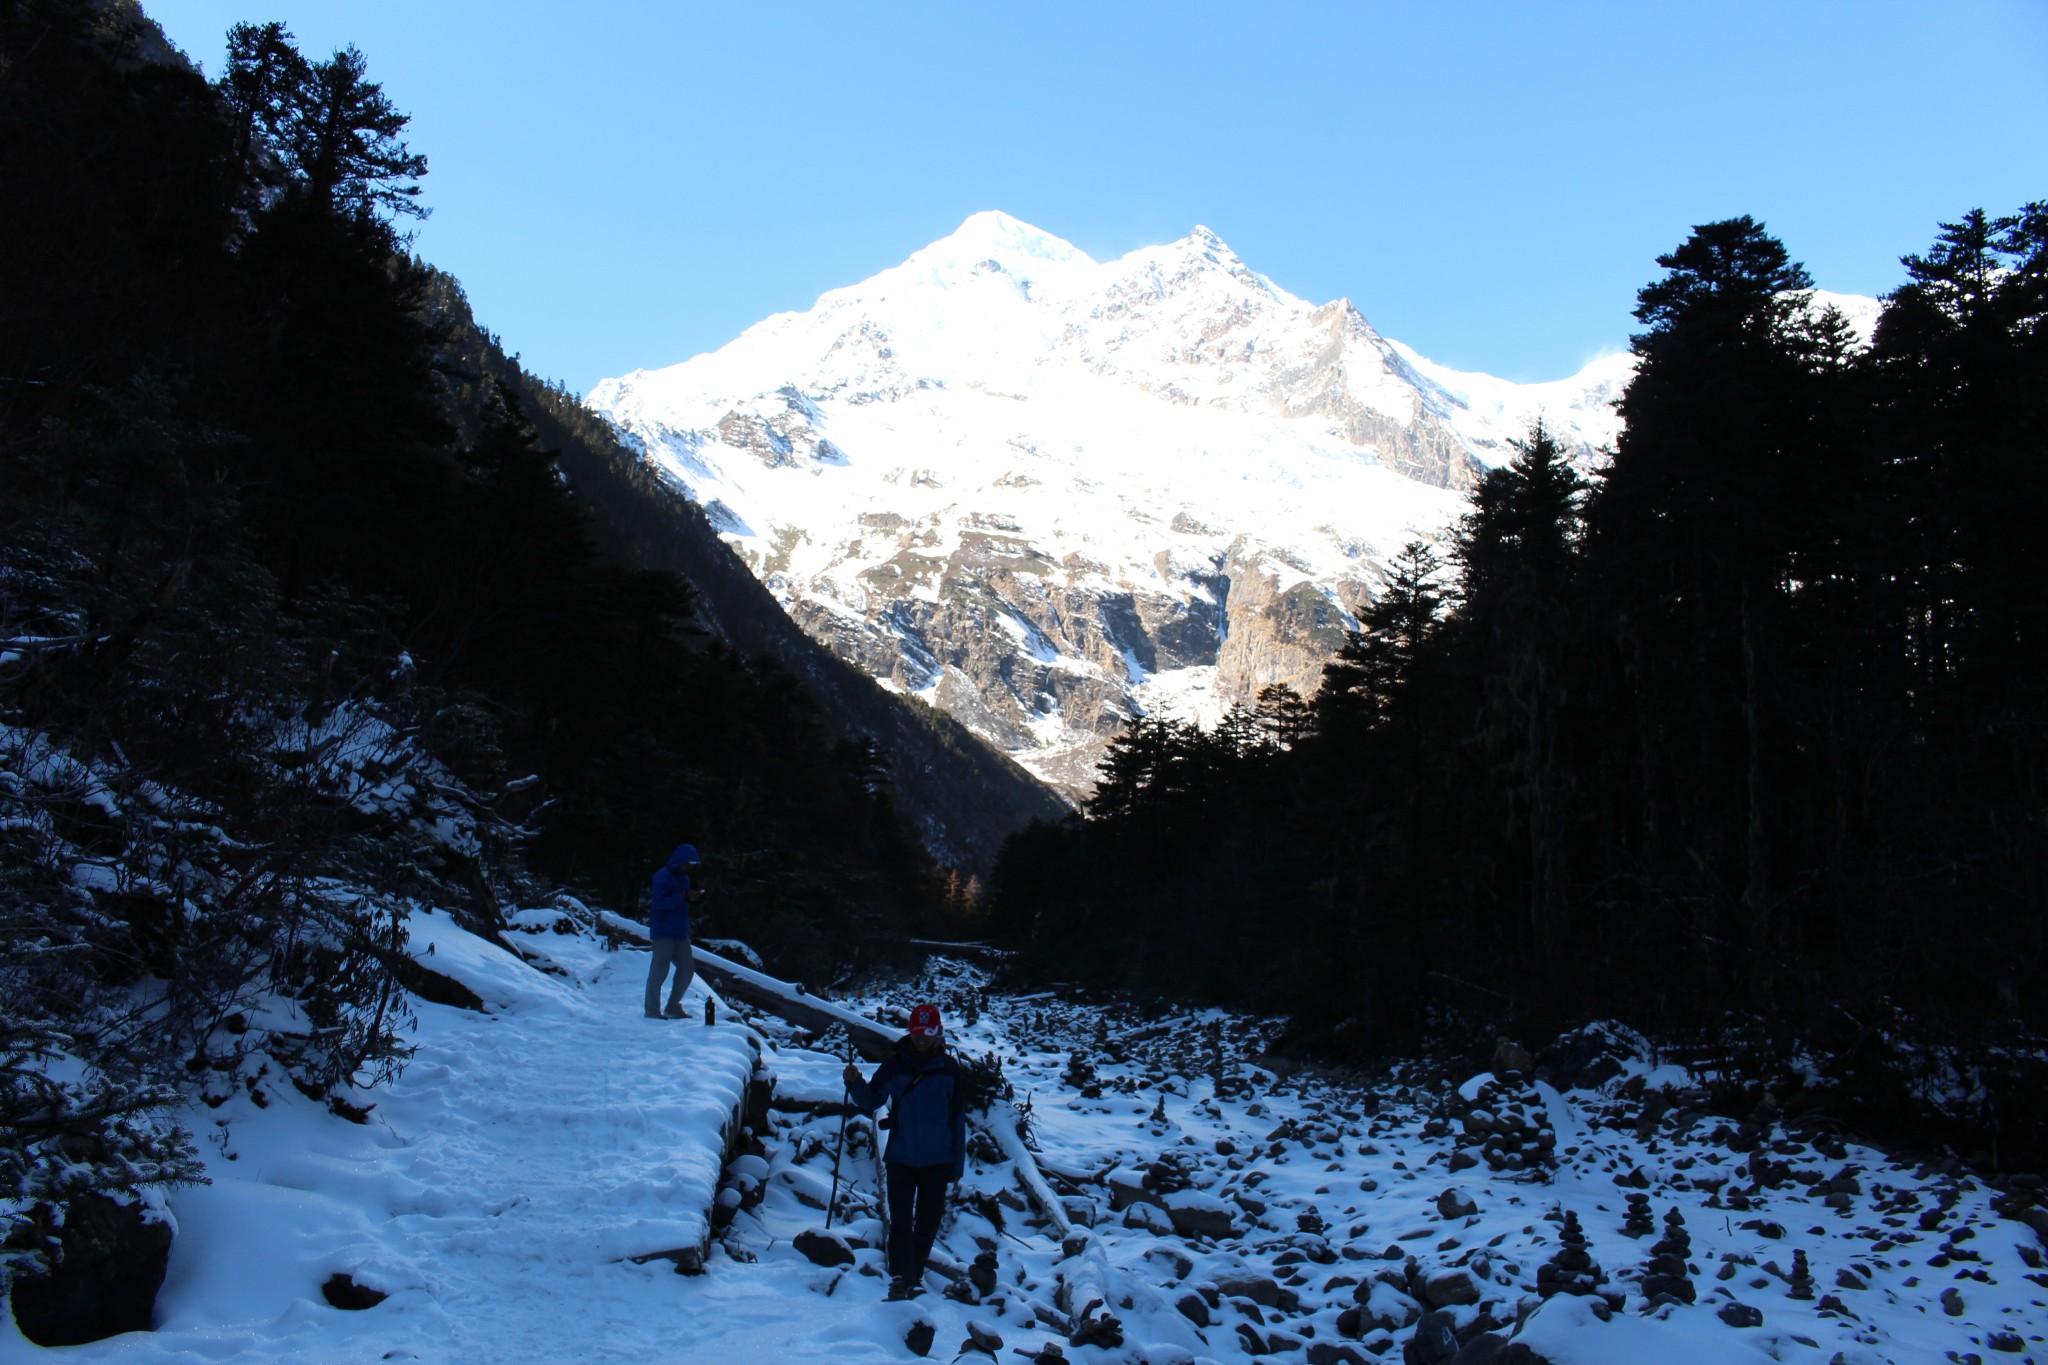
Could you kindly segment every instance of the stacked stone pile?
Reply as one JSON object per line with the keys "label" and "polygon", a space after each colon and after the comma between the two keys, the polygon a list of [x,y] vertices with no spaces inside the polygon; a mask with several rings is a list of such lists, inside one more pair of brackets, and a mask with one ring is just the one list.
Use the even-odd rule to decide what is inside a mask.
{"label": "stacked stone pile", "polygon": [[1455,1138],[1457,1150],[1452,1156],[1450,1168],[1453,1173],[1484,1162],[1490,1171],[1546,1179],[1557,1163],[1555,1132],[1542,1096],[1520,1073],[1510,1072],[1488,1078],[1468,1101],[1457,1095],[1452,1104],[1456,1127],[1442,1130]]}
{"label": "stacked stone pile", "polygon": [[1806,1253],[1802,1250],[1795,1250],[1789,1280],[1788,1298],[1812,1301],[1815,1297],[1815,1284]]}
{"label": "stacked stone pile", "polygon": [[1674,1206],[1666,1213],[1664,1235],[1653,1247],[1641,1284],[1642,1293],[1652,1307],[1669,1302],[1695,1303],[1697,1291],[1690,1277],[1691,1240],[1679,1210]]}
{"label": "stacked stone pile", "polygon": [[1542,1070],[1560,1090],[1596,1090],[1619,1077],[1630,1063],[1646,1059],[1651,1051],[1648,1041],[1632,1030],[1612,1023],[1595,1023],[1563,1035],[1542,1052],[1538,1060]]}
{"label": "stacked stone pile", "polygon": [[2032,1229],[2040,1246],[2019,1246],[2018,1252],[2033,1272],[2026,1277],[2042,1287],[2048,1287],[2048,1274],[2043,1274],[2042,1247],[2048,1247],[2048,1189],[2039,1175],[2026,1173],[2006,1177],[2001,1193],[1992,1201],[1992,1208],[2000,1216],[2020,1223]]}
{"label": "stacked stone pile", "polygon": [[1386,1266],[1355,1286],[1352,1305],[1339,1315],[1339,1331],[1356,1338],[1375,1332],[1390,1333],[1411,1327],[1421,1318],[1423,1311],[1407,1268]]}
{"label": "stacked stone pile", "polygon": [[1546,1299],[1560,1293],[1582,1296],[1594,1295],[1606,1277],[1587,1249],[1588,1243],[1575,1212],[1566,1209],[1560,1234],[1561,1246],[1555,1255],[1538,1269],[1537,1286],[1539,1294]]}
{"label": "stacked stone pile", "polygon": [[[1710,1092],[1696,1087],[1650,1086],[1644,1075],[1637,1074],[1610,1084],[1597,1095],[1580,1101],[1590,1127],[1628,1133],[1655,1155],[1662,1144],[1702,1121],[1711,1106]],[[1759,1130],[1745,1124],[1742,1136],[1723,1123],[1715,1132],[1715,1140],[1741,1152],[1760,1146]]]}
{"label": "stacked stone pile", "polygon": [[1653,1234],[1656,1228],[1649,1195],[1641,1192],[1632,1192],[1626,1196],[1627,1206],[1622,1229],[1624,1235],[1637,1238]]}

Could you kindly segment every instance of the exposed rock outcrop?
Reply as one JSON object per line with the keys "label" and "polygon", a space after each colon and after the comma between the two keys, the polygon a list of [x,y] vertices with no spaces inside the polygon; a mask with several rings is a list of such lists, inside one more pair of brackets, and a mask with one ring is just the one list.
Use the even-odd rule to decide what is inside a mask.
{"label": "exposed rock outcrop", "polygon": [[155,1297],[164,1279],[173,1238],[172,1225],[138,1202],[121,1203],[104,1195],[92,1194],[73,1200],[65,1210],[61,1228],[57,1229],[55,1265],[49,1275],[23,1276],[14,1282],[10,1294],[15,1319],[24,1337],[42,1346],[78,1345],[127,1332],[152,1330]]}

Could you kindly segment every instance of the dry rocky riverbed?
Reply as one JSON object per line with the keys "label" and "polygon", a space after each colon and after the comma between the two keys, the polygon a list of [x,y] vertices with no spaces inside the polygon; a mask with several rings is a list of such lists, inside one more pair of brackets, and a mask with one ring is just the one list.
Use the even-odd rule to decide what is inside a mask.
{"label": "dry rocky riverbed", "polygon": [[[1740,1123],[1703,1112],[1704,1093],[1620,1030],[1594,1031],[1574,1053],[1577,1075],[1539,1081],[1519,1048],[1502,1048],[1495,1071],[1440,1086],[1394,1080],[1369,1087],[1259,1067],[1267,1027],[1214,1011],[1155,1015],[1043,996],[991,996],[975,968],[937,959],[922,980],[856,1004],[889,1020],[923,997],[942,1002],[956,1049],[999,1058],[1067,1215],[1107,1253],[1110,1333],[1093,1330],[1061,1296],[1063,1251],[995,1143],[982,1136],[938,1252],[958,1279],[935,1274],[919,1302],[881,1305],[915,1354],[1148,1361],[1469,1362],[1810,1361],[1820,1364],[2048,1359],[2048,1276],[2042,1269],[2040,1187],[2022,1176],[2002,1192],[1959,1168],[1904,1162],[1824,1133],[1790,1133],[1764,1112]],[[761,1266],[800,1255],[815,1294],[875,1300],[883,1290],[871,1128],[853,1120],[839,1170],[851,1214],[822,1231],[840,1125],[833,1044],[762,1018],[778,1079],[776,1127],[734,1170],[724,1246]]]}

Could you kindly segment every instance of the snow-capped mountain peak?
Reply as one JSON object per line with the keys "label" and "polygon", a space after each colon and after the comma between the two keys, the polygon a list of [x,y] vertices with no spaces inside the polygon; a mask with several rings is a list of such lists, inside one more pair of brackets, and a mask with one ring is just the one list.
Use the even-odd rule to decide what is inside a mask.
{"label": "snow-capped mountain peak", "polygon": [[1071,267],[1092,268],[1095,263],[1071,243],[998,211],[983,211],[971,215],[952,233],[913,253],[902,265],[886,270],[858,285],[828,293],[820,299],[820,307],[843,300],[886,298],[892,291],[957,289],[971,286],[993,274],[1023,284],[1073,274]]}
{"label": "snow-capped mountain peak", "polygon": [[1101,746],[1135,714],[1163,706],[1206,717],[1274,682],[1309,691],[1401,545],[1451,525],[1474,478],[1506,459],[1537,417],[1588,462],[1618,434],[1612,406],[1633,368],[1629,355],[1608,356],[1553,384],[1523,385],[1447,369],[1380,335],[1349,300],[1313,305],[1255,271],[1209,228],[1102,263],[1041,228],[991,210],[867,280],[825,293],[809,311],[772,316],[715,353],[601,382],[588,400],[708,511],[727,539],[807,630],[882,682],[940,705],[1069,794],[1087,790]]}

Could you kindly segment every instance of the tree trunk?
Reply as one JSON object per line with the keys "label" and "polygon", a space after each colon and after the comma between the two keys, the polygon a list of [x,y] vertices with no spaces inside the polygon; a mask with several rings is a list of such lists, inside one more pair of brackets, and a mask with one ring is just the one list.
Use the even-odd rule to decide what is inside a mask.
{"label": "tree trunk", "polygon": [[1754,935],[1753,950],[1761,963],[1771,956],[1773,931],[1768,886],[1768,860],[1762,722],[1763,687],[1759,640],[1750,586],[1744,585],[1741,604],[1741,624],[1744,673],[1744,701],[1746,752],[1746,876],[1745,897]]}

